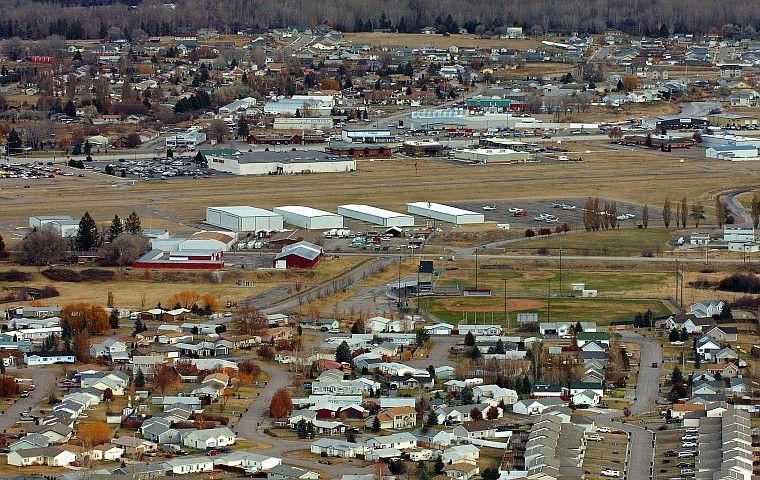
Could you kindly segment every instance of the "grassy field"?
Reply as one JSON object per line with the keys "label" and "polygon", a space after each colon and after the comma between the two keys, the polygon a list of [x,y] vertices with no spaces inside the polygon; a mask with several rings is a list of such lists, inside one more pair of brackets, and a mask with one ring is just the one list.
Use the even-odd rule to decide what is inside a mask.
{"label": "grassy field", "polygon": [[[515,325],[515,313],[537,313],[539,321],[557,320],[568,321],[594,321],[601,325],[608,325],[614,322],[633,320],[636,313],[651,309],[655,316],[665,315],[671,313],[663,301],[654,299],[650,300],[630,300],[595,298],[559,298],[555,297],[550,299],[548,312],[551,319],[547,319],[546,298],[541,306],[536,305],[522,310],[510,309],[511,326]],[[451,324],[485,322],[504,323],[503,299],[497,297],[483,298],[461,297],[455,299],[452,306],[448,299],[434,298],[420,298],[420,305],[444,321]],[[526,300],[540,301],[533,299],[521,299]]]}
{"label": "grassy field", "polygon": [[535,253],[542,250],[554,255],[558,254],[561,248],[564,254],[571,255],[633,256],[638,256],[648,252],[654,254],[671,249],[667,242],[675,235],[672,230],[661,228],[635,229],[623,229],[578,233],[571,235],[556,235],[544,238],[535,237],[527,241],[509,245],[502,250],[507,253]]}
{"label": "grassy field", "polygon": [[[432,45],[441,49],[456,46],[463,48],[476,48],[507,47],[511,49],[524,50],[536,48],[540,43],[540,39],[517,39],[481,38],[475,35],[453,35],[447,37],[440,35],[383,33],[364,32],[360,33],[344,33],[345,40],[354,43],[370,43],[378,47],[401,45],[414,49],[420,48],[421,45]],[[553,41],[562,41],[561,37],[554,37]]]}

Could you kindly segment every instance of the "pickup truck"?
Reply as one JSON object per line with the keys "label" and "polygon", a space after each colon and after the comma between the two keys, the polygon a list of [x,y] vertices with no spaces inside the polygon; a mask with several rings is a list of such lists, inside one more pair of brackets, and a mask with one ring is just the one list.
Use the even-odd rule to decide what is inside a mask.
{"label": "pickup truck", "polygon": [[615,478],[619,478],[620,476],[620,471],[616,470],[609,469],[605,469],[600,472],[603,476]]}

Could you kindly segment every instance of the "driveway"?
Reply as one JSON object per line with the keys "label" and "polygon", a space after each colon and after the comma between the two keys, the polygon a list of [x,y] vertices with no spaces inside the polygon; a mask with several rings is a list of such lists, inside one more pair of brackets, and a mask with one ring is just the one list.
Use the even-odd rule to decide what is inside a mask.
{"label": "driveway", "polygon": [[15,403],[9,404],[4,401],[0,404],[0,431],[4,432],[11,428],[20,418],[21,411],[33,410],[56,389],[55,380],[57,375],[60,371],[60,367],[57,366],[47,367],[23,368],[21,369],[9,367],[6,372],[19,378],[31,378],[35,386],[35,390],[31,391],[29,397],[23,398],[19,398]]}

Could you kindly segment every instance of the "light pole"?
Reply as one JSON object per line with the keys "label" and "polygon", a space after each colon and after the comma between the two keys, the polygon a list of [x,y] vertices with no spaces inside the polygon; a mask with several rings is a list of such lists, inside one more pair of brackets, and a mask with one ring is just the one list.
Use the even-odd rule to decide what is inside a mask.
{"label": "light pole", "polygon": [[504,312],[507,329],[508,331],[510,328],[509,317],[508,313],[507,292],[507,279],[505,278],[503,279],[504,285]]}
{"label": "light pole", "polygon": [[551,278],[550,278],[546,280],[548,281],[547,295],[547,322],[550,322],[550,305],[551,285]]}
{"label": "light pole", "polygon": [[475,249],[476,262],[475,271],[475,289],[478,290],[478,276],[479,256],[479,251],[479,247]]}

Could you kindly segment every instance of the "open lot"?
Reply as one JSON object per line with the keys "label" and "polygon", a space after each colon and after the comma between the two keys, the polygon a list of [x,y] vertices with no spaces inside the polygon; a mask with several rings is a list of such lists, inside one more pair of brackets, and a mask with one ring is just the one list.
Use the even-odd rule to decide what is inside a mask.
{"label": "open lot", "polygon": [[695,470],[696,457],[680,458],[676,456],[666,456],[666,452],[674,451],[675,452],[694,451],[696,456],[698,449],[692,448],[682,448],[682,436],[687,434],[686,428],[675,428],[661,431],[657,431],[655,436],[656,442],[654,457],[654,478],[659,479],[668,479],[676,477],[680,475],[681,469],[689,468]]}

